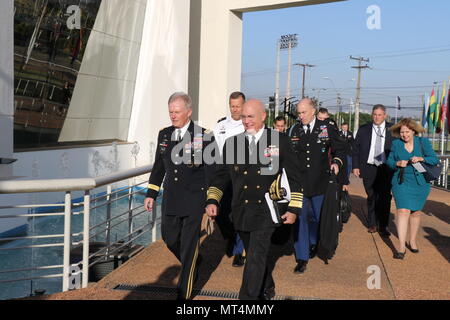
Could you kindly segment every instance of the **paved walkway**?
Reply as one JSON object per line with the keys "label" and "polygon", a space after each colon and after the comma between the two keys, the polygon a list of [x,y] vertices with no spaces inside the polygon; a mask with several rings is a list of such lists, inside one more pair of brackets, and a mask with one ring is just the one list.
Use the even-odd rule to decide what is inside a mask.
{"label": "paved walkway", "polygon": [[[365,225],[365,194],[361,181],[352,176],[351,193],[353,204],[353,213],[340,236],[340,242],[335,256],[327,265],[318,258],[310,260],[307,271],[302,275],[293,274],[295,263],[291,250],[275,250],[278,258],[273,275],[276,283],[277,298],[283,299],[381,299],[385,300],[406,299],[450,299],[450,192],[433,189],[425,207],[418,238],[420,253],[414,254],[407,250],[404,261],[392,259],[397,239],[393,214],[390,224],[391,236],[387,241],[376,234],[367,233]],[[179,270],[179,263],[168,250],[162,241],[157,241],[102,280],[84,289],[40,297],[38,299],[55,299],[59,300],[80,299],[102,300],[107,299],[119,300],[132,299],[175,299],[175,294],[171,288],[175,287]],[[242,268],[235,268],[231,266],[232,259],[224,255],[224,243],[218,230],[209,237],[203,236],[200,252],[204,259],[200,267],[199,278],[194,288],[202,291],[194,298],[200,300],[217,298],[206,296],[211,293],[231,293],[223,296],[232,299],[239,290],[242,277]],[[380,274],[379,289],[369,289],[367,284],[369,278],[374,274],[374,270]],[[395,205],[393,201],[391,211],[395,213]],[[123,285],[121,290],[114,289],[119,285]],[[155,291],[155,286],[161,289]],[[375,281],[368,282],[375,285]]]}

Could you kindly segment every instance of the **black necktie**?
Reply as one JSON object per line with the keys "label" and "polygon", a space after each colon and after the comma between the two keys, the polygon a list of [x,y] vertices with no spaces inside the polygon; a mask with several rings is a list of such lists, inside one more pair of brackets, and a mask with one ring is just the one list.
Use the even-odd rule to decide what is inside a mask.
{"label": "black necktie", "polygon": [[310,134],[310,124],[307,124],[307,127],[306,134]]}
{"label": "black necktie", "polygon": [[181,141],[181,129],[177,129],[176,141],[179,142]]}

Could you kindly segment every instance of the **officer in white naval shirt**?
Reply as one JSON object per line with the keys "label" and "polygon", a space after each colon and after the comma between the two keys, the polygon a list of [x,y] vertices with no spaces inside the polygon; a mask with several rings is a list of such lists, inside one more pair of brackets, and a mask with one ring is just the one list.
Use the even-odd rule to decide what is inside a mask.
{"label": "officer in white naval shirt", "polygon": [[[235,231],[232,223],[230,220],[231,207],[232,191],[231,183],[224,193],[224,194],[220,203],[220,212],[216,220],[219,227],[224,238],[228,240],[227,254],[234,256],[232,265],[235,267],[242,267],[245,263],[245,255],[243,243],[239,236]],[[218,150],[221,152],[226,140],[230,137],[241,133],[245,131],[241,118],[242,108],[245,102],[245,95],[241,92],[232,92],[229,98],[230,115],[219,120],[213,130],[215,140],[218,146]]]}

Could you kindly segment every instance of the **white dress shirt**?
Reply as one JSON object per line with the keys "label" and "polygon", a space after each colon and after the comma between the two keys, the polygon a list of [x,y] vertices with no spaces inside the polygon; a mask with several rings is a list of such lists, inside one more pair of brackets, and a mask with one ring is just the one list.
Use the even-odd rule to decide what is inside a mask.
{"label": "white dress shirt", "polygon": [[177,138],[178,132],[178,130],[181,130],[181,140],[182,140],[187,131],[190,124],[191,124],[191,119],[186,125],[181,128],[175,128],[173,139],[174,140],[178,139]]}
{"label": "white dress shirt", "polygon": [[[316,117],[314,117],[312,121],[309,123],[310,127],[309,131],[310,130],[308,133],[312,133],[316,120]],[[303,128],[305,132],[306,133],[308,129],[307,126],[308,125],[303,125],[302,123],[303,127]]]}
{"label": "white dress shirt", "polygon": [[[264,132],[264,127],[262,128],[254,135],[255,137],[255,143],[256,145]],[[249,143],[251,143],[253,135],[249,134],[246,134],[247,138]]]}
{"label": "white dress shirt", "polygon": [[[370,150],[369,155],[367,162],[369,164],[374,164],[375,149],[377,134],[378,136],[377,130],[378,130],[377,126],[373,123],[372,124],[372,134]],[[380,125],[381,137],[381,143],[382,141],[381,149],[383,152],[382,159],[384,159],[384,163],[386,161],[386,157],[384,153],[384,149],[386,133],[386,123],[385,121]]]}

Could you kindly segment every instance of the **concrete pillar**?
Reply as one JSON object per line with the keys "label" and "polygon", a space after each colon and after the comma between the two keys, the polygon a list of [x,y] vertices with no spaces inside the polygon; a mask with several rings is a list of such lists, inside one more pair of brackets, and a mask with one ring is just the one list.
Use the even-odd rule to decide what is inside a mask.
{"label": "concrete pillar", "polygon": [[[347,0],[213,0],[202,0],[201,7],[201,22],[199,79],[191,78],[189,84],[193,90],[196,85],[191,86],[192,81],[199,81],[198,90],[199,119],[204,127],[212,128],[218,119],[228,114],[228,96],[233,91],[240,90],[241,82],[241,69],[243,12],[269,10],[325,3]],[[270,65],[276,61],[268,61]]]}
{"label": "concrete pillar", "polygon": [[170,95],[176,91],[188,92],[189,41],[189,24],[190,2],[185,0],[170,0],[158,1],[148,0],[147,4],[137,74],[128,138],[129,142],[138,141],[140,148],[139,156],[137,165],[143,165],[153,162],[159,129],[170,125],[167,102]]}
{"label": "concrete pillar", "polygon": [[[13,104],[14,98],[14,53],[13,48],[14,6],[14,0],[2,0],[0,3],[0,86],[0,158],[13,158],[13,132],[14,110]],[[13,165],[0,164],[0,179],[12,176],[12,172]]]}

